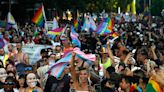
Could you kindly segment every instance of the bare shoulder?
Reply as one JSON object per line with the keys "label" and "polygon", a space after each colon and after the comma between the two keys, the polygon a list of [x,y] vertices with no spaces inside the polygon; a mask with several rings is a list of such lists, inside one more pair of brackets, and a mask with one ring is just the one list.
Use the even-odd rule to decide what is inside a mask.
{"label": "bare shoulder", "polygon": [[21,88],[20,87],[19,92],[25,92],[25,88]]}
{"label": "bare shoulder", "polygon": [[43,92],[43,89],[39,87],[37,87],[37,89],[39,92]]}

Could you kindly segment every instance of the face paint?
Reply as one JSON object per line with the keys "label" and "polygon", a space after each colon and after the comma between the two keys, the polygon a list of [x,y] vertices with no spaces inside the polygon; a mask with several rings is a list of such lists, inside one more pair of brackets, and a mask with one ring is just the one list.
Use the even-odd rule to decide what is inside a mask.
{"label": "face paint", "polygon": [[1,82],[5,82],[7,75],[6,70],[4,68],[0,68],[0,80]]}
{"label": "face paint", "polygon": [[27,84],[30,88],[34,88],[37,84],[37,80],[35,74],[33,73],[29,73],[27,76]]}

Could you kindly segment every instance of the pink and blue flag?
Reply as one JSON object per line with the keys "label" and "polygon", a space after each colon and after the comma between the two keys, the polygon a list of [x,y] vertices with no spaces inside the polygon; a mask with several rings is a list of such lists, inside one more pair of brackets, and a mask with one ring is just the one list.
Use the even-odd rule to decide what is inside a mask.
{"label": "pink and blue flag", "polygon": [[92,30],[90,31],[95,31],[97,28],[96,24],[92,17],[90,15],[88,19],[88,17],[86,18],[85,19],[82,29],[83,30],[88,31]]}
{"label": "pink and blue flag", "polygon": [[96,24],[92,17],[90,16],[89,20],[90,22],[90,29],[93,31],[95,31],[97,28]]}
{"label": "pink and blue flag", "polygon": [[69,53],[64,57],[57,61],[58,62],[54,64],[48,71],[48,73],[49,73],[54,76],[58,78],[59,78],[65,68],[70,60],[71,60],[72,56],[72,53],[71,52]]}
{"label": "pink and blue flag", "polygon": [[82,27],[82,31],[89,31],[90,27],[90,25],[89,18],[85,18],[84,23]]}
{"label": "pink and blue flag", "polygon": [[[70,63],[72,56],[72,51],[68,51],[68,53],[64,53],[66,54],[52,66],[48,71],[48,73],[49,73],[54,76],[58,78],[59,78],[65,68],[68,64],[69,61]],[[74,48],[73,52],[77,53],[76,54],[76,58],[77,58],[81,59],[85,61],[90,65],[96,60],[96,56],[93,54],[85,54],[84,52],[80,51],[80,48]]]}
{"label": "pink and blue flag", "polygon": [[74,20],[74,25],[75,29],[81,30],[79,29],[81,29],[81,22],[79,17],[76,18],[78,19]]}
{"label": "pink and blue flag", "polygon": [[70,35],[72,40],[72,44],[80,48],[81,47],[81,43],[79,39],[78,38],[78,34],[75,30],[73,26],[71,26],[71,31]]}

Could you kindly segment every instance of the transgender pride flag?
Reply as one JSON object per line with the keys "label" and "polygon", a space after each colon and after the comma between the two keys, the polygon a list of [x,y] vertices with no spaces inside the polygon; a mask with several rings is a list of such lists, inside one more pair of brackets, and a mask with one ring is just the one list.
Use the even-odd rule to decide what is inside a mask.
{"label": "transgender pride flag", "polygon": [[73,26],[71,26],[71,31],[70,35],[72,40],[72,44],[80,48],[81,47],[81,43],[79,39],[78,38],[78,34],[75,30]]}
{"label": "transgender pride flag", "polygon": [[89,65],[93,65],[91,64],[96,60],[96,56],[93,54],[86,54],[83,52],[79,50],[81,49],[77,48],[73,48],[75,49],[73,51],[69,51],[66,53],[65,53],[64,57],[63,57],[54,64],[48,71],[48,73],[49,73],[57,78],[59,78],[65,68],[68,64],[68,62],[70,62],[72,58],[72,52],[75,52],[76,54],[76,58],[81,59],[88,63]]}
{"label": "transgender pride flag", "polygon": [[49,72],[51,76],[52,75],[56,77],[57,78],[59,78],[65,68],[68,64],[68,63],[71,59],[72,58],[72,54],[70,51],[66,56],[57,61],[48,71],[48,74]]}

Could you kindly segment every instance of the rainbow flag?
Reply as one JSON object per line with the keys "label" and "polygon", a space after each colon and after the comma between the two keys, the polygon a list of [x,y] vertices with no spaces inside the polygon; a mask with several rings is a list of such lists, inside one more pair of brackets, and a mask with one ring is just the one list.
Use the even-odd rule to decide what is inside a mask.
{"label": "rainbow flag", "polygon": [[115,38],[119,36],[117,32],[115,32],[110,35],[112,38]]}
{"label": "rainbow flag", "polygon": [[63,28],[58,28],[51,31],[48,31],[47,34],[50,35],[56,35],[54,36],[58,35],[62,35],[61,34],[63,30]]}
{"label": "rainbow flag", "polygon": [[71,31],[70,35],[72,40],[72,44],[73,44],[78,47],[81,47],[81,43],[79,39],[78,38],[78,34],[75,30],[73,26],[71,27]]}
{"label": "rainbow flag", "polygon": [[77,28],[78,28],[79,24],[78,26],[78,19],[74,20],[74,27]]}
{"label": "rainbow flag", "polygon": [[138,84],[132,84],[130,88],[129,92],[135,92],[133,91],[142,92],[142,89],[138,86],[136,85]]}
{"label": "rainbow flag", "polygon": [[32,23],[33,22],[40,27],[44,27],[44,24],[46,20],[45,18],[45,14],[43,5],[41,5],[37,11],[32,19]]}
{"label": "rainbow flag", "polygon": [[97,34],[104,35],[105,35],[109,34],[113,32],[114,21],[112,19],[108,18],[104,18],[102,22],[98,27],[97,32]]}
{"label": "rainbow flag", "polygon": [[162,90],[159,84],[155,81],[151,79],[150,79],[146,87],[146,92],[162,92]]}
{"label": "rainbow flag", "polygon": [[74,25],[75,29],[81,30],[79,29],[81,29],[80,16],[79,12],[77,10],[77,16],[75,20],[74,21]]}
{"label": "rainbow flag", "polygon": [[81,29],[81,25],[79,17],[75,20],[74,21],[74,25],[75,29],[81,30],[79,29]]}

